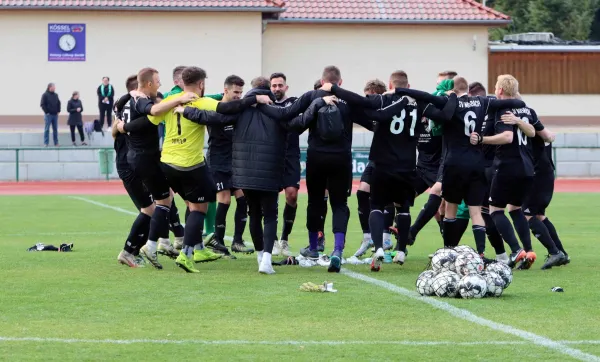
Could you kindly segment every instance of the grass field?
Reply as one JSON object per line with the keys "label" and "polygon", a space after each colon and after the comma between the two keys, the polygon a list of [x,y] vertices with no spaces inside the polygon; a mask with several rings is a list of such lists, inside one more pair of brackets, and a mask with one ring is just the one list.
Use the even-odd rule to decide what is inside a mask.
{"label": "grass field", "polygon": [[[513,358],[544,361],[600,360],[600,336],[598,303],[600,299],[597,238],[600,230],[597,207],[600,203],[600,194],[556,194],[549,214],[557,227],[573,262],[567,266],[541,272],[544,253],[541,244],[534,242],[539,260],[530,271],[515,271],[514,280],[502,298],[477,300],[422,298],[413,295],[415,279],[427,264],[429,254],[441,245],[440,236],[433,224],[427,226],[412,248],[404,266],[385,264],[381,273],[371,273],[368,266],[345,266],[346,274],[328,274],[323,267],[305,268],[297,266],[276,267],[277,275],[258,275],[255,255],[199,265],[200,274],[185,274],[167,259],[163,259],[165,270],[159,271],[150,268],[130,269],[117,264],[116,258],[133,219],[134,208],[127,196],[86,196],[82,198],[113,207],[102,207],[68,196],[0,196],[2,250],[0,254],[0,359],[8,361],[51,360],[61,361],[154,360],[305,360],[503,361]],[[306,244],[305,217],[306,196],[301,195],[298,216],[291,240],[294,252]],[[347,236],[346,257],[355,251],[362,237],[356,214],[356,198],[351,198],[351,220]],[[25,252],[36,242],[51,244],[75,242],[73,253]],[[338,293],[307,293],[297,290],[303,282],[333,281]],[[467,232],[463,242],[473,245],[472,234]],[[413,218],[425,199],[420,198],[413,210]],[[565,293],[550,292],[553,286],[563,286]],[[330,248],[332,239],[330,235],[325,250]]]}

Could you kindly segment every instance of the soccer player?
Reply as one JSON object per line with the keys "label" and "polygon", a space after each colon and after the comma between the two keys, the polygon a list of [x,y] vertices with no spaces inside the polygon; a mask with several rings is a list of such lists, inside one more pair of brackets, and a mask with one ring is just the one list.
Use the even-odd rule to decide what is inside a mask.
{"label": "soccer player", "polygon": [[[423,130],[424,126],[421,120],[424,114],[432,118],[450,118],[456,106],[456,97],[451,101],[447,102],[443,111],[436,110],[424,102],[417,103],[414,99],[393,94],[363,98],[359,97],[337,87],[332,87],[332,93],[342,97],[352,104],[357,103],[369,108],[380,106],[382,110],[395,108],[390,117],[379,121],[375,129],[369,157],[374,166],[371,178],[371,210],[369,218],[369,224],[376,251],[371,266],[371,271],[379,271],[384,258],[383,241],[383,233],[385,229],[384,209],[388,204],[393,203],[396,209],[396,221],[398,233],[397,257],[395,261],[402,264],[404,260],[410,224],[410,215],[409,210],[414,201],[415,195],[416,162],[417,156],[416,152],[419,135]],[[393,75],[397,84],[402,88],[409,88],[408,75],[402,71],[397,71]],[[445,112],[446,116],[439,116],[440,112]],[[425,114],[427,108],[430,114]]]}
{"label": "soccer player", "polygon": [[[209,239],[206,245],[226,255],[230,253],[224,244],[226,225],[226,217],[231,201],[231,196],[234,195],[236,200],[235,221],[235,228],[233,240],[231,246],[231,252],[251,254],[254,250],[245,246],[242,238],[247,218],[247,202],[242,190],[234,188],[232,182],[232,154],[234,127],[233,123],[227,125],[216,125],[207,127],[209,134],[207,160],[217,192],[216,198],[218,203],[216,213],[214,238]],[[224,87],[223,103],[241,99],[245,81],[237,75],[232,75],[225,78]]]}
{"label": "soccer player", "polygon": [[[317,251],[320,252],[324,252],[325,248],[325,240],[324,227],[326,219],[328,209],[327,205],[329,197],[329,193],[326,188],[324,199],[321,221],[318,234]],[[315,91],[321,88],[322,84],[321,83],[321,79],[317,79],[312,87]]]}
{"label": "soccer player", "polygon": [[[533,188],[527,194],[522,208],[527,219],[531,230],[536,237],[548,251],[549,254],[541,269],[549,269],[555,266],[568,264],[570,260],[559,238],[553,225],[545,215],[545,211],[551,200],[554,187],[554,165],[552,161],[552,144],[556,136],[551,132],[537,119],[537,115],[533,109],[531,111],[534,121],[533,125],[536,131],[536,136],[530,139],[534,164]],[[502,114],[502,119],[514,122],[519,122],[518,117],[512,113]]]}
{"label": "soccer player", "polygon": [[157,257],[158,238],[162,235],[168,234],[170,207],[172,203],[172,197],[169,186],[160,167],[160,153],[157,127],[148,121],[148,116],[155,116],[167,112],[181,103],[186,103],[198,96],[191,94],[186,94],[176,99],[172,99],[155,104],[152,100],[156,98],[160,82],[158,71],[152,68],[144,68],[138,72],[138,91],[149,98],[139,98],[130,100],[130,105],[128,118],[129,122],[120,122],[117,127],[120,133],[128,133],[129,147],[127,159],[135,174],[140,177],[156,203],[156,207],[151,219],[148,240],[145,246],[141,248],[140,252],[156,269],[163,269]]}
{"label": "soccer player", "polygon": [[[196,67],[187,67],[182,74],[184,85],[184,93],[169,96],[163,102],[176,101],[191,93],[197,96],[187,107],[177,107],[174,113],[166,113],[165,118],[167,132],[161,157],[162,167],[166,176],[174,191],[178,193],[186,202],[190,211],[185,228],[184,245],[180,254],[176,260],[176,264],[185,271],[191,273],[199,273],[192,262],[199,262],[208,261],[207,251],[202,242],[202,229],[209,202],[216,199],[215,185],[203,155],[203,150],[205,131],[205,125],[220,124],[236,121],[236,117],[227,118],[214,112],[233,114],[256,103],[257,98],[250,99],[246,102],[238,101],[224,102],[220,103],[207,97],[203,97],[206,73],[203,69]],[[159,123],[158,117],[151,117],[149,121]]]}
{"label": "soccer player", "polygon": [[[132,267],[144,267],[144,260],[139,254],[140,249],[146,242],[150,225],[150,221],[154,210],[154,204],[150,194],[144,186],[141,179],[135,175],[127,161],[127,136],[118,132],[117,127],[117,122],[113,122],[112,134],[114,141],[114,147],[116,154],[116,166],[118,174],[130,198],[136,207],[140,211],[133,224],[124,246],[117,259],[119,263]],[[115,115],[117,120],[129,121],[128,117],[131,112],[126,112],[123,118],[123,108],[128,105],[131,95],[128,93],[120,98],[115,104]],[[138,86],[136,74],[127,78],[126,85],[127,92],[134,92]]]}
{"label": "soccer player", "polygon": [[[281,238],[275,242],[273,249],[273,255],[278,255],[291,256],[288,240],[296,217],[298,192],[300,185],[300,156],[299,133],[288,130],[286,141],[285,164],[282,187],[285,193],[286,202],[283,213],[283,222]],[[270,77],[270,88],[276,99],[273,105],[284,107],[289,106],[296,101],[297,97],[288,97],[286,94],[289,88],[285,73],[273,73]]]}
{"label": "soccer player", "polygon": [[[497,146],[494,163],[496,169],[491,184],[489,201],[491,215],[501,236],[514,251],[509,260],[509,266],[514,267],[517,262],[522,260],[522,269],[529,269],[536,259],[536,255],[532,248],[529,227],[521,206],[532,185],[534,169],[528,138],[535,136],[535,130],[532,124],[536,121],[530,108],[526,107],[520,107],[511,109],[503,109],[496,113],[495,122],[495,136],[482,136],[474,131],[471,137],[471,143],[476,144],[480,143]],[[499,75],[495,89],[495,93],[498,99],[515,99],[518,95],[518,82],[512,75]],[[517,116],[518,120],[501,120],[502,115],[510,111]],[[504,212],[507,206],[514,225],[514,230]],[[516,230],[525,250],[518,248],[518,242],[515,235]]]}
{"label": "soccer player", "polygon": [[[426,129],[427,132],[422,135],[418,145],[419,157],[417,168],[422,170],[423,175],[427,175],[428,181],[416,186],[416,191],[418,196],[425,191],[424,185],[428,185],[432,180],[432,171],[438,163],[434,185],[429,185],[429,197],[410,229],[409,234],[409,245],[413,245],[419,232],[431,219],[435,217],[442,231],[442,222],[444,211],[438,214],[438,210],[444,210],[443,201],[441,194],[442,189],[444,149],[443,145],[442,136],[443,132],[441,127],[430,120]],[[433,94],[439,96],[445,95],[454,88],[453,78],[458,74],[454,71],[445,71],[438,74],[436,90]],[[394,85],[390,83],[390,88]]]}
{"label": "soccer player", "polygon": [[[472,223],[472,229],[477,245],[485,242],[485,224],[481,215],[481,208],[486,188],[485,181],[483,152],[481,147],[472,147],[471,142],[471,133],[480,134],[488,111],[500,108],[517,108],[526,106],[522,101],[512,99],[502,100],[495,100],[484,97],[468,97],[468,82],[462,77],[455,77],[454,82],[454,91],[458,97],[458,104],[451,119],[443,121],[443,135],[446,146],[446,153],[444,160],[442,195],[446,202],[445,217],[443,223],[443,232],[444,246],[453,247],[458,245],[461,235],[456,220],[458,205],[464,200],[469,209]],[[408,95],[431,103],[437,107],[444,106],[448,99],[444,97],[437,97],[424,92],[408,89],[397,89],[396,93]],[[524,257],[517,248],[514,257]]]}

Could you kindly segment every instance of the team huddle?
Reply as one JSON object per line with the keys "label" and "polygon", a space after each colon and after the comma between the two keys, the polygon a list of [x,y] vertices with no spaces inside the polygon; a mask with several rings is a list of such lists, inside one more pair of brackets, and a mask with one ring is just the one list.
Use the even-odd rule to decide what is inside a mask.
{"label": "team huddle", "polygon": [[[340,272],[350,214],[347,203],[352,187],[352,136],[355,123],[374,133],[367,165],[357,192],[359,218],[364,237],[353,258],[361,257],[373,246],[372,271],[380,271],[387,250],[394,249],[394,263],[404,264],[408,246],[413,245],[419,232],[433,218],[437,219],[445,248],[457,247],[471,220],[476,249],[486,262],[486,235],[495,251],[496,261],[527,270],[536,260],[530,237],[532,231],[549,253],[542,270],[571,262],[551,221],[544,215],[553,195],[554,171],[550,148],[555,136],[541,124],[535,112],[520,99],[517,80],[509,75],[498,76],[494,97],[489,97],[481,83],[469,83],[454,72],[439,73],[437,90],[432,94],[411,89],[405,71],[392,72],[388,85],[378,80],[368,81],[362,96],[342,88],[341,72],[336,66],[327,66],[312,90],[297,98],[287,97],[287,79],[283,73],[252,79],[251,90],[242,96],[245,81],[235,75],[225,78],[223,94],[204,95],[206,72],[199,67],[177,67],[173,72],[174,88],[165,95],[159,94],[160,78],[157,70],[148,67],[126,80],[128,92],[115,103],[116,122],[113,127],[118,175],[139,212],[117,261],[134,268],[147,262],[162,270],[158,255],[170,256],[185,272],[198,273],[194,263],[213,261],[237,253],[256,253],[259,273],[273,274],[272,255],[292,256],[287,240],[295,220],[300,179],[299,135],[309,130],[306,164],[308,246],[299,251],[303,257],[317,260],[325,249],[324,223],[329,200],[332,215],[333,249],[328,258],[328,272]],[[225,244],[226,216],[233,196],[236,200],[234,235],[229,249]],[[416,197],[428,190],[431,195],[412,226],[410,211]],[[281,238],[277,237],[278,197],[283,189],[286,197]],[[173,193],[179,194],[186,202],[185,227],[181,224]],[[253,249],[242,240],[248,217]],[[205,220],[213,203],[217,202],[215,220]],[[164,142],[160,150],[158,125],[165,127]],[[205,222],[215,230],[204,240]],[[209,135],[207,156],[203,152],[206,129]],[[175,235],[171,245],[169,231]],[[504,214],[507,208],[512,222]],[[391,235],[398,241],[393,246]]]}

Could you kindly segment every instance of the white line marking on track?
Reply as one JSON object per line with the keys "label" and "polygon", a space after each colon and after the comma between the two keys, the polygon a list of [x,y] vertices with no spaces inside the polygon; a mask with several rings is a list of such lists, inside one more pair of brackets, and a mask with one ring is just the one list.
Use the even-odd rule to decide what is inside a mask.
{"label": "white line marking on track", "polygon": [[[23,337],[6,337],[0,336],[0,342],[31,342],[54,343],[64,343],[69,344],[78,343],[101,344],[116,344],[120,345],[135,344],[192,344],[215,345],[325,345],[329,346],[340,345],[394,345],[417,346],[441,346],[450,345],[469,346],[492,345],[530,345],[525,341],[481,341],[471,342],[449,341],[368,341],[361,340],[337,341],[297,341],[293,340],[281,341],[225,340],[181,340],[159,339],[135,339],[127,340],[105,339],[83,339],[61,338]],[[568,344],[600,344],[600,341],[561,341],[561,343]]]}
{"label": "white line marking on track", "polygon": [[[135,216],[139,215],[138,214],[138,213],[118,207],[113,206],[92,200],[87,198],[75,196],[68,196],[69,198],[74,199],[92,204],[101,207],[106,208],[123,213]],[[230,236],[226,236],[223,238],[227,241],[231,241],[234,239]],[[185,223],[180,223],[184,226],[185,226]]]}
{"label": "white line marking on track", "polygon": [[374,285],[395,293],[430,305],[435,308],[446,312],[455,317],[508,334],[518,337],[531,342],[539,346],[548,348],[582,361],[589,361],[600,362],[600,357],[596,356],[568,346],[564,343],[557,341],[506,325],[482,318],[466,310],[458,308],[450,304],[431,297],[424,297],[415,292],[384,281],[369,277],[363,274],[353,272],[343,268],[342,273],[349,277]]}

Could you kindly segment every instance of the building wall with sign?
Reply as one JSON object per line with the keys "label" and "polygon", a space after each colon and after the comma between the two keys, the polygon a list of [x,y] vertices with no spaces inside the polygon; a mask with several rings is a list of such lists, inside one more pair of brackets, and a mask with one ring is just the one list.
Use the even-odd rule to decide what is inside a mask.
{"label": "building wall with sign", "polygon": [[[65,111],[67,101],[75,90],[80,91],[85,115],[97,118],[98,112],[96,90],[103,76],[109,76],[117,94],[123,94],[125,78],[148,65],[161,71],[162,90],[168,90],[172,86],[171,73],[176,65],[199,65],[208,71],[207,87],[209,91],[222,91],[223,81],[227,75],[237,74],[248,81],[261,73],[262,22],[260,13],[168,12],[138,12],[122,11],[116,12],[88,11],[0,11],[0,42],[2,49],[0,60],[0,71],[2,82],[0,89],[0,118],[10,118],[11,124],[30,123],[32,118],[41,117],[40,98],[49,82],[55,82]],[[48,62],[48,27],[49,23],[76,24],[86,24],[86,62]],[[65,125],[66,113],[62,113],[61,124]]]}

